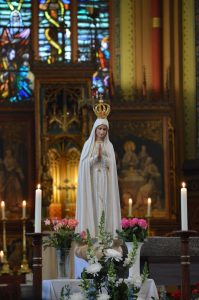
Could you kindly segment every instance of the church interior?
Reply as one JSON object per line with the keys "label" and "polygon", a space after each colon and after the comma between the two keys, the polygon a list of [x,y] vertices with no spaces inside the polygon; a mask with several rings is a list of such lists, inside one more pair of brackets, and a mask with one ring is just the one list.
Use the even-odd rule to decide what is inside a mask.
{"label": "church interior", "polygon": [[[96,117],[92,107],[101,101],[110,105],[109,124],[109,137],[114,147],[119,189],[121,212],[122,218],[134,217],[147,219],[148,225],[148,236],[141,250],[141,267],[147,260],[150,278],[154,280],[160,299],[199,299],[199,283],[195,297],[192,293],[193,287],[199,280],[199,217],[199,98],[199,78],[198,74],[199,44],[199,0],[42,0],[34,1],[28,0],[8,1],[0,0],[0,203],[0,299],[74,299],[72,298],[44,298],[42,287],[42,280],[57,279],[51,267],[54,253],[51,248],[42,250],[42,235],[47,231],[44,220],[49,219],[75,218],[78,181],[78,168],[83,146],[89,136]],[[41,209],[39,213],[35,202],[40,192]],[[183,262],[184,256],[191,261]],[[37,258],[41,256],[43,263]],[[153,299],[145,297],[137,299]],[[176,291],[182,291],[178,296]]]}

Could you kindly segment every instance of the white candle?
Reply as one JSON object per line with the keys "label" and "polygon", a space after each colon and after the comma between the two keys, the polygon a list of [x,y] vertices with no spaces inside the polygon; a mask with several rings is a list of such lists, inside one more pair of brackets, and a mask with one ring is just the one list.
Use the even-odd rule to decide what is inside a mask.
{"label": "white candle", "polygon": [[0,252],[0,262],[3,263],[4,261],[4,253],[2,249]]}
{"label": "white candle", "polygon": [[39,184],[36,190],[35,197],[35,233],[40,233],[41,231],[41,204],[42,196],[42,192],[40,188],[40,186]]}
{"label": "white candle", "polygon": [[151,201],[152,203],[151,198],[148,198],[147,203],[147,217],[150,217],[151,215]]}
{"label": "white candle", "polygon": [[132,198],[129,198],[129,206],[128,215],[131,216],[132,214]]}
{"label": "white candle", "polygon": [[26,202],[24,199],[22,202],[22,218],[25,219],[26,217]]}
{"label": "white candle", "polygon": [[5,218],[5,202],[3,201],[1,201],[1,212],[2,220],[6,219]]}
{"label": "white candle", "polygon": [[187,211],[187,190],[186,185],[183,181],[181,191],[181,230],[183,231],[187,231],[188,229]]}

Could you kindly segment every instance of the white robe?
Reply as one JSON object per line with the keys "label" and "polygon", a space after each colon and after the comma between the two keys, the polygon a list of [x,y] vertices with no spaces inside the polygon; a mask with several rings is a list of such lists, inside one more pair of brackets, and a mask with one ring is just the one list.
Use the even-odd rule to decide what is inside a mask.
{"label": "white robe", "polygon": [[109,128],[107,119],[97,119],[94,124],[89,138],[85,143],[81,154],[79,167],[78,178],[77,203],[76,206],[76,218],[79,222],[76,231],[79,232],[88,228],[92,237],[97,237],[98,233],[98,227],[102,211],[104,210],[105,214],[105,225],[106,231],[111,233],[116,237],[116,229],[120,229],[121,215],[119,192],[115,155],[112,143],[109,141],[108,132],[102,144],[102,159],[99,161],[97,157],[99,145],[95,140],[95,132],[97,127],[102,124],[108,126]]}

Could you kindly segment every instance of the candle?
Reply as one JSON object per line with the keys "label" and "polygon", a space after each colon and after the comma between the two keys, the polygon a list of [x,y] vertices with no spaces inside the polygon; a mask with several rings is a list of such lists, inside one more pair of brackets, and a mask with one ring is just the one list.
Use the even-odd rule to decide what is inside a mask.
{"label": "candle", "polygon": [[129,208],[128,215],[131,216],[132,214],[132,198],[129,198]]}
{"label": "candle", "polygon": [[1,201],[1,208],[2,220],[6,219],[5,218],[5,202],[3,201]]}
{"label": "candle", "polygon": [[24,199],[22,202],[22,218],[25,219],[26,217],[26,202]]}
{"label": "candle", "polygon": [[148,198],[147,203],[147,216],[150,217],[151,215],[151,201],[152,203],[151,198]]}
{"label": "candle", "polygon": [[41,231],[41,204],[42,192],[40,188],[40,185],[38,185],[35,193],[35,233],[40,233]]}
{"label": "candle", "polygon": [[2,249],[0,252],[0,262],[3,263],[4,261],[4,253]]}
{"label": "candle", "polygon": [[181,191],[181,230],[183,231],[187,231],[188,229],[187,211],[187,190],[186,185],[183,181]]}

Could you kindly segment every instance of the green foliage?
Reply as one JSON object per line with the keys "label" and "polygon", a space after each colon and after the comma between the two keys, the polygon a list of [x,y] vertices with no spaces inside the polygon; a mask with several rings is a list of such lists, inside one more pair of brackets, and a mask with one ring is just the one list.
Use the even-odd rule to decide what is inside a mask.
{"label": "green foliage", "polygon": [[71,294],[69,285],[64,285],[66,286],[62,287],[61,291],[60,300],[65,300],[70,298],[70,294]]}
{"label": "green foliage", "polygon": [[60,229],[59,232],[55,232],[50,234],[47,238],[44,238],[43,244],[45,249],[48,247],[53,247],[57,249],[68,249],[71,247],[71,243],[73,239],[74,235],[74,231],[67,231],[63,229]]}

